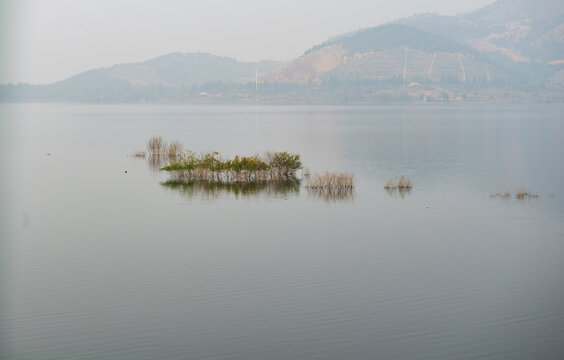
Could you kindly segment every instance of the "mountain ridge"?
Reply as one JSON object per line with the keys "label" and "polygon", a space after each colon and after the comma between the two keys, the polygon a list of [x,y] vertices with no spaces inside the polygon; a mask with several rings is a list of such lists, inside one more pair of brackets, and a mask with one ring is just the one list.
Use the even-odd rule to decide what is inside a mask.
{"label": "mountain ridge", "polygon": [[[335,36],[306,50],[299,58],[286,63],[273,61],[241,62],[232,58],[205,53],[172,53],[137,63],[122,64],[90,70],[52,84],[38,86],[26,85],[0,85],[0,101],[120,101],[247,101],[251,99],[301,102],[348,101],[372,102],[379,97],[387,98],[390,93],[399,99],[410,98],[429,99],[438,97],[468,99],[468,92],[481,101],[521,91],[527,97],[534,97],[540,92],[561,94],[564,87],[564,5],[557,0],[501,0],[480,9],[466,14],[450,16],[435,14],[420,14],[377,26],[357,30]],[[493,94],[479,97],[478,90]]]}

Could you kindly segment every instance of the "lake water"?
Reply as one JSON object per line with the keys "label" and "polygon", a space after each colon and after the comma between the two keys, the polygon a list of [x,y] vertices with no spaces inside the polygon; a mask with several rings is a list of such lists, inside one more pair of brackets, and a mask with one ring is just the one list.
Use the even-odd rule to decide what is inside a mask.
{"label": "lake water", "polygon": [[[244,106],[4,104],[0,108],[2,214],[1,218],[0,359],[537,359],[563,359],[564,355],[564,105],[539,105],[283,107]],[[249,187],[167,186],[157,164],[127,156],[143,148],[153,134],[182,142],[187,149],[216,150],[227,156],[286,150],[299,153],[311,171],[338,170],[356,173],[355,192],[339,198],[308,192],[303,185]],[[415,183],[411,193],[387,193],[383,187],[390,178],[406,175]],[[517,190],[523,186],[539,196],[525,201],[489,196],[493,193]]]}

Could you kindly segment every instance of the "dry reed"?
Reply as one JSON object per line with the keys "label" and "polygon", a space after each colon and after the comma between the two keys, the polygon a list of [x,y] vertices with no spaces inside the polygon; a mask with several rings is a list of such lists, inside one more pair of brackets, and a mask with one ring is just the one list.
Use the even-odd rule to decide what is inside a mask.
{"label": "dry reed", "polygon": [[517,190],[515,196],[517,200],[523,200],[529,198],[536,198],[539,196],[536,194],[532,193],[524,188],[522,188]]}
{"label": "dry reed", "polygon": [[397,189],[397,181],[395,179],[391,179],[385,184],[384,188],[387,190],[393,189]]}
{"label": "dry reed", "polygon": [[167,144],[166,143],[161,136],[152,136],[154,137],[150,138],[147,144],[147,148],[150,156],[157,156],[166,155]]}
{"label": "dry reed", "polygon": [[131,156],[137,158],[145,158],[146,156],[146,152],[144,151],[134,151]]}
{"label": "dry reed", "polygon": [[410,189],[412,188],[412,184],[411,180],[402,176],[399,180],[397,186],[398,189]]}
{"label": "dry reed", "polygon": [[391,179],[386,183],[384,187],[386,190],[401,189],[406,190],[410,190],[413,186],[412,181],[409,179],[403,176],[402,176],[398,179]]}
{"label": "dry reed", "polygon": [[[523,200],[531,198],[538,198],[537,194],[531,192],[524,188],[519,188],[515,193],[515,198],[518,200]],[[507,199],[511,198],[512,194],[508,191],[504,191],[506,192],[499,192],[490,194],[490,198],[502,198]]]}
{"label": "dry reed", "polygon": [[168,157],[172,157],[174,158],[178,157],[182,155],[183,147],[183,146],[180,142],[176,141],[173,142],[169,144],[169,145],[166,153]]}
{"label": "dry reed", "polygon": [[309,189],[317,190],[321,190],[323,189],[327,190],[350,189],[354,188],[354,175],[351,173],[346,173],[326,172],[322,174],[312,174],[306,179],[306,183],[305,187]]}
{"label": "dry reed", "polygon": [[501,192],[490,194],[490,197],[493,198],[503,198],[507,199],[511,198],[511,193],[507,191],[506,191],[502,193]]}

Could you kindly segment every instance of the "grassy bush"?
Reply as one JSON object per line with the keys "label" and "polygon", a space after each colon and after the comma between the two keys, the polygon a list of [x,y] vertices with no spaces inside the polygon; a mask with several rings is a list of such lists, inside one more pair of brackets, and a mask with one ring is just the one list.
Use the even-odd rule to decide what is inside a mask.
{"label": "grassy bush", "polygon": [[282,174],[293,174],[296,170],[300,169],[302,165],[299,154],[291,154],[287,152],[277,152],[275,153],[267,153],[266,158],[269,165],[272,169],[276,169],[278,171]]}
{"label": "grassy bush", "polygon": [[226,159],[222,157],[216,152],[204,153],[198,154],[192,151],[187,151],[178,161],[172,162],[160,170],[169,172],[172,179],[181,180],[197,180],[215,182],[231,183],[294,179],[295,177],[295,171],[301,167],[300,156],[297,154],[290,154],[286,152],[267,154],[266,158],[263,158],[258,155],[248,156],[241,156],[237,155],[231,159]]}

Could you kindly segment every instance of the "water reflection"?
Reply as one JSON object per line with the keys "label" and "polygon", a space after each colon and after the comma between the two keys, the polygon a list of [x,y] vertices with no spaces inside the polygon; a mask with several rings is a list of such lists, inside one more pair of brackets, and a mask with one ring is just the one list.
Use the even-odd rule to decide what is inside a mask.
{"label": "water reflection", "polygon": [[385,190],[387,194],[391,197],[396,198],[403,198],[407,195],[411,193],[411,188],[401,188],[393,187],[395,188],[386,187]]}
{"label": "water reflection", "polygon": [[300,190],[300,181],[296,180],[261,182],[239,183],[223,183],[196,181],[183,181],[169,180],[160,184],[172,192],[178,193],[186,199],[191,199],[197,196],[214,199],[226,194],[233,194],[236,198],[243,197],[257,197],[260,195],[264,195],[280,197],[286,197],[299,194]]}
{"label": "water reflection", "polygon": [[158,173],[161,168],[166,165],[171,161],[175,161],[179,158],[174,157],[162,156],[149,156],[147,159],[147,163],[150,170],[155,173]]}
{"label": "water reflection", "polygon": [[347,201],[353,201],[355,193],[354,189],[348,188],[342,189],[308,189],[308,195],[313,198],[317,198],[329,203],[333,203]]}

